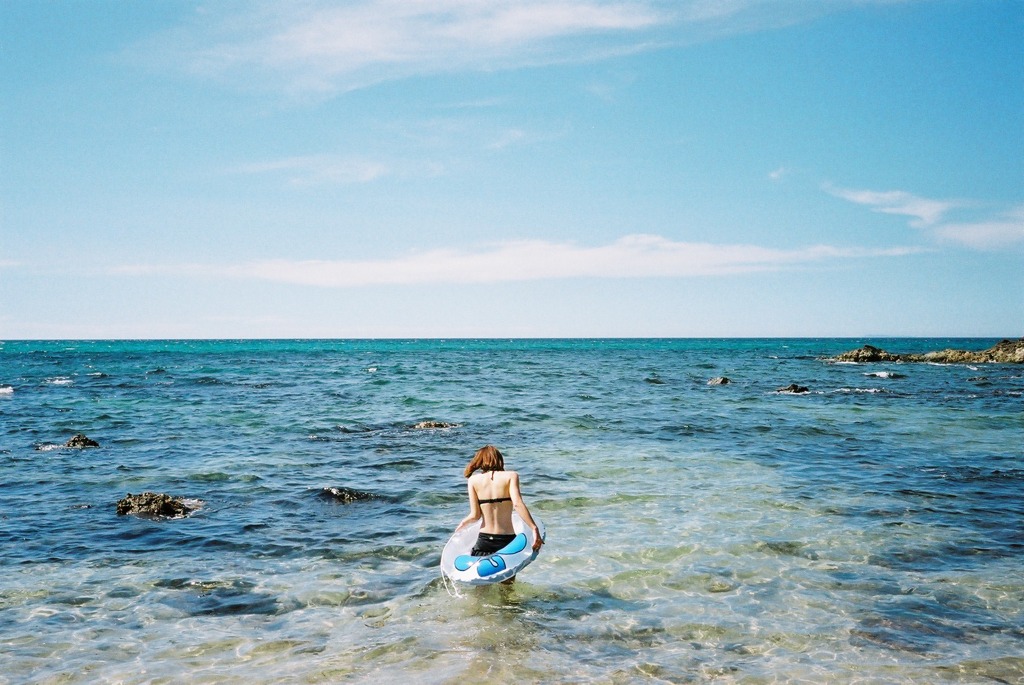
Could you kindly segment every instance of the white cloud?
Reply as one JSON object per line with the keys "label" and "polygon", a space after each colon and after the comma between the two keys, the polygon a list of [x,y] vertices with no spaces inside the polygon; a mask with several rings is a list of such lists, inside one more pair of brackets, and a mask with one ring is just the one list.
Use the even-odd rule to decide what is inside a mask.
{"label": "white cloud", "polygon": [[132,58],[163,68],[182,68],[195,75],[222,80],[244,88],[283,89],[296,93],[333,93],[415,74],[498,68],[583,59],[608,47],[599,41],[589,47],[573,42],[577,38],[626,34],[654,27],[666,20],[653,2],[604,2],[592,0],[526,0],[482,2],[478,0],[363,0],[343,3],[317,1],[295,4],[214,5],[191,23],[134,48]]}
{"label": "white cloud", "polygon": [[252,279],[324,287],[346,287],[451,283],[487,283],[578,278],[671,278],[727,275],[772,270],[833,260],[902,256],[921,251],[914,248],[865,249],[816,246],[790,250],[749,245],[724,245],[678,242],[660,236],[639,234],[626,236],[604,246],[590,247],[539,240],[503,242],[475,250],[437,249],[382,260],[267,260],[225,266],[198,265],[121,267],[115,271],[123,275],[176,274],[189,276]]}
{"label": "white cloud", "polygon": [[986,220],[970,223],[947,223],[936,228],[935,233],[940,239],[965,245],[976,249],[989,250],[1005,247],[1018,243],[1024,243],[1024,204],[1003,215],[990,220]]}
{"label": "white cloud", "polygon": [[976,249],[995,249],[1024,241],[1024,205],[1018,206],[1003,214],[995,217],[983,217],[969,221],[951,221],[946,218],[951,211],[977,207],[981,203],[964,200],[941,200],[922,198],[901,190],[880,191],[845,189],[825,185],[824,189],[831,194],[854,203],[871,207],[873,211],[909,217],[911,227],[924,230],[930,235],[940,240],[959,244]]}
{"label": "white cloud", "polygon": [[507,128],[492,133],[490,142],[484,144],[485,148],[491,150],[502,150],[510,147],[554,141],[559,139],[566,135],[566,130],[551,129],[546,131],[530,131],[519,128]]}
{"label": "white cloud", "polygon": [[300,185],[366,183],[388,175],[392,171],[386,164],[363,159],[334,157],[329,155],[312,155],[308,156],[298,156],[240,166],[233,170],[237,173],[248,174],[286,174],[291,184]]}
{"label": "white cloud", "polygon": [[877,212],[911,217],[911,225],[919,228],[933,225],[940,221],[945,214],[951,210],[969,204],[959,200],[938,200],[922,198],[901,190],[881,191],[846,189],[826,185],[825,190],[831,194],[854,203],[868,206]]}
{"label": "white cloud", "polygon": [[221,80],[241,88],[282,89],[297,94],[331,94],[410,75],[468,70],[488,70],[566,62],[578,62],[666,46],[702,42],[727,35],[776,28],[866,3],[872,0],[837,0],[827,3],[809,3],[804,0],[502,0],[358,0],[342,3],[313,0],[302,3],[222,3],[210,5],[188,25],[160,35],[133,49],[131,59],[162,68],[183,69],[195,75]]}
{"label": "white cloud", "polygon": [[503,131],[498,138],[487,146],[490,149],[499,150],[517,144],[524,142],[528,139],[528,134],[521,129],[514,128]]}
{"label": "white cloud", "polygon": [[230,173],[258,175],[264,174],[285,176],[289,185],[304,186],[361,184],[389,177],[431,177],[442,173],[442,167],[439,163],[402,161],[396,162],[385,162],[357,157],[345,157],[323,154],[319,155],[297,156],[243,165],[230,169]]}

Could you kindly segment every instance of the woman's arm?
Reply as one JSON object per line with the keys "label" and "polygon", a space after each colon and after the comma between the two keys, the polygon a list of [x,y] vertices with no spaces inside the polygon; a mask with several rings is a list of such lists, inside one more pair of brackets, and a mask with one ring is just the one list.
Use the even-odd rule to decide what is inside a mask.
{"label": "woman's arm", "polygon": [[482,517],[482,512],[477,494],[471,483],[467,482],[468,492],[470,504],[470,512],[468,516],[463,519],[457,527],[456,532],[464,527],[473,523]]}
{"label": "woman's arm", "polygon": [[525,523],[533,530],[534,537],[533,550],[539,550],[544,541],[541,537],[540,532],[521,496],[519,480],[519,476],[517,472],[511,472],[509,482],[509,491],[514,507],[519,513]]}

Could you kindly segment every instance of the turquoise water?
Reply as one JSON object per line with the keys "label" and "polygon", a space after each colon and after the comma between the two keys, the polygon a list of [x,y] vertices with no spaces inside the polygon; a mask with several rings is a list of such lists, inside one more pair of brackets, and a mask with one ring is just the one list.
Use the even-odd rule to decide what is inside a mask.
{"label": "turquoise water", "polygon": [[[460,682],[483,677],[531,682],[871,682],[1024,682],[1024,367],[1009,365],[832,364],[823,358],[868,343],[896,352],[989,347],[995,340],[766,340],[78,341],[4,342],[0,353],[0,683]],[[492,441],[522,475],[525,500],[548,527],[548,545],[513,586],[448,593],[437,571],[442,546],[467,509],[462,468],[475,449]],[[147,489],[185,497],[202,506],[189,518],[157,521],[115,515],[116,500]],[[374,498],[343,505],[323,492],[332,486],[370,493]],[[60,446],[78,431],[100,442],[99,449],[71,450]],[[775,392],[794,381],[811,389],[801,396]],[[414,428],[424,420],[450,424],[443,428]],[[708,386],[716,375],[732,379],[727,386]]]}

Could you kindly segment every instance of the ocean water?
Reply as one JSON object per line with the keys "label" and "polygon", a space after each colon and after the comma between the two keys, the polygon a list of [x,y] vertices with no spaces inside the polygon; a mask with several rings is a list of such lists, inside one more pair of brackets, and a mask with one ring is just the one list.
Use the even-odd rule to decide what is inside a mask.
{"label": "ocean water", "polygon": [[[1024,683],[1024,367],[1010,365],[834,364],[824,358],[869,343],[894,351],[989,347],[994,340],[743,340],[63,341],[0,343],[0,683],[312,683],[369,682],[463,683],[470,680],[585,683]],[[461,470],[478,446],[494,442],[522,477],[525,502],[547,525],[548,545],[514,585],[449,592],[437,572],[442,545],[468,509]],[[141,491],[167,492],[202,505],[188,518],[156,520],[116,515],[117,499]],[[79,431],[102,445],[77,451],[60,446]],[[373,497],[344,504],[329,489],[350,487]],[[809,387],[807,395],[776,392],[792,382]],[[717,375],[732,379],[729,385],[707,385]]]}

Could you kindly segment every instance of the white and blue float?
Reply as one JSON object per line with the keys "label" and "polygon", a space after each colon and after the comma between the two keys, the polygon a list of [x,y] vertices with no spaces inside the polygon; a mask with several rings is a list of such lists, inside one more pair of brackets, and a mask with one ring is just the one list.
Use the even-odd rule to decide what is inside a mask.
{"label": "white and blue float", "polygon": [[[443,577],[458,583],[473,585],[483,585],[497,583],[513,578],[536,558],[538,553],[533,550],[534,538],[533,530],[527,526],[517,512],[513,512],[512,517],[515,538],[503,548],[489,555],[475,557],[470,554],[479,534],[482,523],[481,519],[454,533],[446,544],[442,552],[440,568]],[[542,522],[533,514],[533,519],[540,531],[541,539],[545,538],[545,529]]]}

